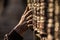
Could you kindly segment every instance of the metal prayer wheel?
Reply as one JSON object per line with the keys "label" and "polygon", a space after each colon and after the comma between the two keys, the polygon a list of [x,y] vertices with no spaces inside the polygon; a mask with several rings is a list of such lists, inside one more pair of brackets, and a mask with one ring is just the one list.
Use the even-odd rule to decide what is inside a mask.
{"label": "metal prayer wheel", "polygon": [[32,10],[33,20],[32,19],[33,23],[33,31],[34,29],[33,34],[33,38],[34,36],[33,40],[59,40],[58,34],[59,30],[59,23],[58,19],[59,11],[58,1],[56,0],[27,0],[27,5],[29,8],[30,11],[32,8],[33,12]]}

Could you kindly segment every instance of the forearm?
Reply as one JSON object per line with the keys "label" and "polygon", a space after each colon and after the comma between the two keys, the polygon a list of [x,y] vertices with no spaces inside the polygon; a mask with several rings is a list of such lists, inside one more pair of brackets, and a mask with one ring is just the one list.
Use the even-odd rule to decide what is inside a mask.
{"label": "forearm", "polygon": [[25,26],[22,25],[20,25],[15,28],[17,29],[14,29],[10,32],[6,35],[8,36],[5,35],[5,40],[7,39],[10,40],[20,40],[18,39],[22,40],[24,38],[22,37],[24,33],[28,28],[24,25]]}
{"label": "forearm", "polygon": [[[15,26],[15,28],[13,28],[13,30],[10,33],[8,33],[8,39],[12,39],[12,38],[15,38],[13,40],[15,39],[18,40],[18,39],[16,39],[16,38],[18,38],[19,36],[21,37],[21,36],[23,36],[24,33],[28,28],[27,26],[29,24],[29,22],[31,22],[32,20],[31,21],[28,21],[28,20],[30,20],[31,17],[33,16],[29,17],[28,20],[26,19],[27,15],[29,15],[29,13],[33,10],[31,10],[26,13],[25,11],[24,14],[22,15],[20,22],[18,23],[18,25]],[[16,33],[18,36],[16,36]],[[20,39],[20,40],[22,40]],[[27,9],[26,10],[27,10]],[[28,22],[27,21],[28,21]]]}
{"label": "forearm", "polygon": [[23,36],[23,35],[26,31],[28,28],[27,26],[26,28],[26,24],[24,25],[19,25],[15,30],[19,35]]}
{"label": "forearm", "polygon": [[14,31],[10,34],[6,34],[4,38],[4,40],[23,40],[23,37],[19,35],[16,31]]}

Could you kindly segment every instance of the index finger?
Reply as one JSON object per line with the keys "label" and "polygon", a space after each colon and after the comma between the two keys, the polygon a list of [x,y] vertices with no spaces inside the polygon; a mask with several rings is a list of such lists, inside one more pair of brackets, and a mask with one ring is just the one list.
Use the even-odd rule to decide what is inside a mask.
{"label": "index finger", "polygon": [[29,14],[30,14],[31,11],[32,13],[32,9],[30,10],[26,13],[25,12],[25,17]]}
{"label": "index finger", "polygon": [[23,15],[27,13],[26,12],[29,10],[28,5],[25,10]]}

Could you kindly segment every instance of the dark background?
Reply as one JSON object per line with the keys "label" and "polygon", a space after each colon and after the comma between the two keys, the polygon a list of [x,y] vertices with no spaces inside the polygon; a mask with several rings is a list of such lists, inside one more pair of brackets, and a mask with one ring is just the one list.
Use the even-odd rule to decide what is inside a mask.
{"label": "dark background", "polygon": [[[3,40],[5,34],[11,31],[18,23],[22,15],[25,10],[27,2],[26,0],[0,0],[0,40]],[[28,29],[24,35],[24,40],[32,40],[32,31],[29,30]]]}
{"label": "dark background", "polygon": [[[0,0],[0,40],[3,40],[5,34],[9,32],[16,26],[20,19],[22,15],[25,10],[27,2],[27,0]],[[24,40],[32,40],[33,38],[33,34],[31,30],[29,28],[29,31],[28,29],[24,35]],[[60,0],[58,1],[60,2]],[[60,3],[59,4],[60,7]],[[60,16],[59,17],[60,19]]]}

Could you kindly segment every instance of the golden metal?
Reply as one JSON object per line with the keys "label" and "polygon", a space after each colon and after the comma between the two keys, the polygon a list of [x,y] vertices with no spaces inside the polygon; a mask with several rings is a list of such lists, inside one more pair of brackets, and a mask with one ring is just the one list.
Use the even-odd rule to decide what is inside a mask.
{"label": "golden metal", "polygon": [[[33,11],[33,21],[32,19],[33,23],[33,28],[35,33],[33,34],[35,35],[37,35],[33,37],[37,38],[35,37],[37,36],[39,39],[40,40],[51,40],[56,39],[54,40],[59,40],[58,35],[59,27],[59,23],[58,19],[59,11],[58,1],[56,0],[47,0],[47,4],[46,2],[45,0],[26,0],[28,1],[27,4],[28,2],[27,7],[28,5],[29,9],[33,9],[32,13]],[[55,28],[54,29],[54,35],[52,35],[51,31],[53,31],[51,28]],[[47,20],[47,27],[45,28],[45,23]],[[45,8],[47,7],[47,10],[46,8],[47,13],[45,12]],[[48,29],[46,31],[48,32],[45,32],[45,29],[46,29]],[[48,35],[46,36],[40,36],[42,35]],[[37,40],[38,39],[36,39],[33,40]],[[49,5],[47,6],[45,5]],[[54,14],[55,14],[55,15],[54,16]],[[47,16],[46,17],[46,15],[47,15]],[[55,21],[54,22],[54,20],[55,20]],[[36,34],[36,32],[37,32],[37,33]],[[56,32],[57,32],[57,33],[56,34]]]}

